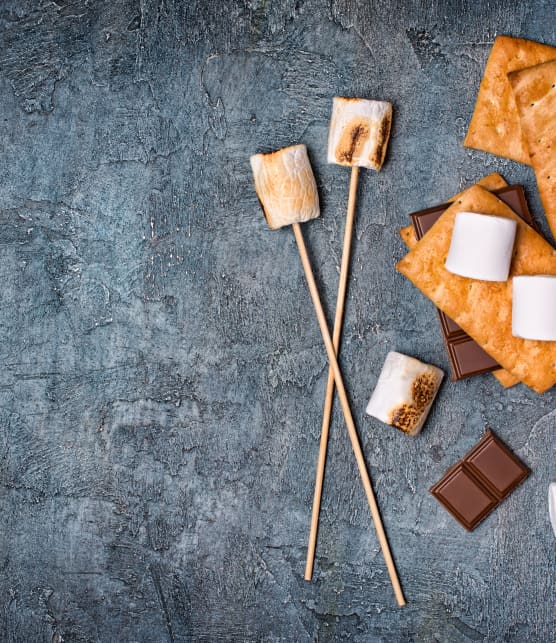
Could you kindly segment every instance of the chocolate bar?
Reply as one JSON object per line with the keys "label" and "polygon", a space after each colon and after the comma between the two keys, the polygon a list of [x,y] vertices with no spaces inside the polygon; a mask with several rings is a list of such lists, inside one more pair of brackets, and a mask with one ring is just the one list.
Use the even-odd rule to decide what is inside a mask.
{"label": "chocolate bar", "polygon": [[444,474],[440,481],[429,490],[433,495],[467,531],[471,531],[485,518],[522,482],[529,476],[530,471],[491,430],[487,430],[478,444]]}
{"label": "chocolate bar", "polygon": [[[449,317],[437,308],[441,324],[441,328],[451,366],[452,376],[452,382],[468,377],[492,371],[502,367],[487,353]],[[512,185],[493,192],[531,226],[538,231],[527,204],[523,187],[519,185]],[[410,214],[417,239],[421,239],[451,204],[447,203]]]}

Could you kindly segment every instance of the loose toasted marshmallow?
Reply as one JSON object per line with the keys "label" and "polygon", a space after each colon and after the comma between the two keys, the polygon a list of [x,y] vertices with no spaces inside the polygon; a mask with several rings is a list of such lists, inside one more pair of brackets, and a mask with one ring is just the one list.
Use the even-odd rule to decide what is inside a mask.
{"label": "loose toasted marshmallow", "polygon": [[328,145],[328,162],[346,166],[357,166],[369,168],[379,171],[383,164],[390,133],[392,118],[392,104],[388,102],[364,99],[335,97],[333,101],[333,108],[329,132]]}
{"label": "loose toasted marshmallow", "polygon": [[513,296],[512,301],[512,334],[517,337],[528,339],[546,341],[556,341],[556,276],[546,275],[539,275],[535,276],[515,276],[512,281]]}
{"label": "loose toasted marshmallow", "polygon": [[550,519],[555,536],[556,536],[556,483],[552,482],[549,486],[548,501],[549,499],[549,513]]}
{"label": "loose toasted marshmallow", "polygon": [[443,371],[436,367],[422,362],[416,359],[397,352],[389,352],[387,356],[376,386],[366,409],[366,413],[412,436],[417,435],[420,431],[427,417],[443,377]]}
{"label": "loose toasted marshmallow", "polygon": [[508,279],[517,225],[516,221],[507,218],[468,212],[460,212],[456,214],[449,252],[445,264],[447,270],[454,274],[478,280],[493,281],[504,281]]}
{"label": "loose toasted marshmallow", "polygon": [[316,183],[307,153],[306,145],[293,145],[268,154],[258,154],[251,156],[250,160],[255,182],[255,189],[260,201],[269,227],[274,230],[287,225],[304,222],[318,217],[320,213]]}

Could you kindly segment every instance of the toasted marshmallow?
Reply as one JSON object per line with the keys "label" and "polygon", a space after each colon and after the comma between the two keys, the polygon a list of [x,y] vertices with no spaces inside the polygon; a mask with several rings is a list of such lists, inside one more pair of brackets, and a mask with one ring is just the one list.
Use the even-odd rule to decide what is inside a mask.
{"label": "toasted marshmallow", "polygon": [[389,352],[387,356],[376,386],[365,412],[389,425],[393,426],[408,434],[413,436],[419,433],[427,417],[444,375],[441,369],[400,353],[396,352]]}
{"label": "toasted marshmallow", "polygon": [[512,288],[513,292],[512,303],[512,335],[526,339],[546,341],[556,341],[556,276],[548,275],[537,275],[535,276],[517,276],[513,278]]}
{"label": "toasted marshmallow", "polygon": [[251,156],[250,160],[255,182],[255,189],[260,201],[268,224],[271,229],[275,229],[295,223],[301,223],[319,217],[320,209],[316,183],[308,156],[306,146],[301,144],[284,148],[268,154],[258,154]]}
{"label": "toasted marshmallow", "polygon": [[333,107],[328,140],[328,162],[346,166],[357,166],[369,168],[379,171],[383,164],[390,133],[392,118],[392,104],[388,102],[364,99],[335,97],[333,101]]}
{"label": "toasted marshmallow", "polygon": [[460,212],[456,214],[449,252],[445,264],[446,269],[453,274],[478,280],[493,281],[507,281],[509,274],[517,225],[515,220],[508,218],[468,212]]}

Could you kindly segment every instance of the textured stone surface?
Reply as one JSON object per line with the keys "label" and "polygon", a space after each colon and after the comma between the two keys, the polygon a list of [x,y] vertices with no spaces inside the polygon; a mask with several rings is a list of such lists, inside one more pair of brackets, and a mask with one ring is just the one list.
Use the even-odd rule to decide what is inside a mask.
{"label": "textured stone surface", "polygon": [[[1,641],[312,641],[551,641],[554,636],[554,545],[546,503],[548,482],[555,479],[556,393],[538,396],[521,386],[504,392],[489,375],[443,386],[424,431],[415,441],[363,415],[387,350],[396,349],[448,369],[434,308],[392,268],[404,250],[396,232],[411,211],[437,202],[491,170],[526,185],[536,218],[547,232],[530,168],[461,147],[493,36],[502,32],[556,44],[552,1],[459,3],[455,2],[229,2],[165,0],[4,0],[0,6],[0,272],[2,281],[0,403],[0,635]],[[314,583],[302,580],[327,362],[290,231],[267,231],[252,186],[248,155],[300,141],[308,144],[318,181],[323,217],[305,228],[329,316],[334,307],[349,171],[324,162],[331,99],[336,93],[392,100],[395,110],[393,134],[383,172],[362,171],[342,358],[353,408],[409,606],[397,609],[339,411],[335,408]],[[473,533],[464,533],[426,491],[475,442],[488,424],[532,467],[532,477]]]}

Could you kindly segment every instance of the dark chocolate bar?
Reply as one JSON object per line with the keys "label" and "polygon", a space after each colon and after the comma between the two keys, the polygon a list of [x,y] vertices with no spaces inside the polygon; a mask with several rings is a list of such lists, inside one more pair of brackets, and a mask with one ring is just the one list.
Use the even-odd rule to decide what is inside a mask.
{"label": "dark chocolate bar", "polygon": [[430,492],[453,516],[466,530],[471,531],[492,511],[520,484],[528,477],[530,471],[489,428],[478,444],[444,474],[440,481],[430,488]]}
{"label": "dark chocolate bar", "polygon": [[[442,332],[450,362],[453,381],[495,370],[502,367],[489,355],[450,318],[442,311],[438,309]],[[538,231],[530,213],[523,188],[519,185],[512,185],[493,192],[525,221]],[[417,239],[421,239],[451,204],[447,203],[410,214]]]}

